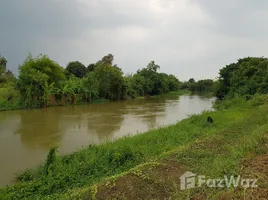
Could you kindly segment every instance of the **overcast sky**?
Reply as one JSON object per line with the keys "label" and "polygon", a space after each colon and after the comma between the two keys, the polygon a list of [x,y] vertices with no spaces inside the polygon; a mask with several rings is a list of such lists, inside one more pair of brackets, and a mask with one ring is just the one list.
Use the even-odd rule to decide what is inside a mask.
{"label": "overcast sky", "polygon": [[217,78],[219,69],[241,57],[250,56],[267,56],[268,50],[268,0],[227,0],[223,1],[215,0],[45,0],[0,0],[0,54],[8,59],[8,68],[17,73],[18,65],[22,63],[29,52],[35,56],[41,53],[47,55],[64,67],[70,61],[78,60],[87,66],[101,59],[105,54],[112,53],[115,57],[115,63],[127,73],[134,72],[138,69],[144,67],[152,60],[159,64],[163,72],[175,74],[181,80],[187,80],[192,77],[196,79],[211,78]]}

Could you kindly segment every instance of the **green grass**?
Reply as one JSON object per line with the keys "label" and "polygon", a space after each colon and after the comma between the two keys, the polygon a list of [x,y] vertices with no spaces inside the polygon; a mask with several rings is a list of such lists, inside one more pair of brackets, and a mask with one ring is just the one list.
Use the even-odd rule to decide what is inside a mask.
{"label": "green grass", "polygon": [[[221,109],[215,112],[205,112],[200,115],[194,115],[187,119],[182,121],[177,124],[150,131],[144,134],[139,134],[132,137],[124,137],[114,142],[110,142],[97,146],[91,146],[66,156],[56,158],[49,166],[49,171],[46,163],[33,170],[28,170],[17,178],[21,181],[14,185],[0,190],[0,199],[56,199],[63,195],[67,190],[71,190],[93,185],[97,183],[105,178],[119,174],[128,170],[138,165],[158,158],[160,155],[173,149],[189,145],[196,141],[209,137],[217,139],[219,136],[213,136],[220,132],[228,130],[251,129],[258,126],[259,122],[248,117],[253,114],[257,116],[253,119],[259,119],[265,112],[256,111],[256,107],[253,107],[250,102],[246,103],[245,100],[242,105],[233,103],[229,105],[228,109]],[[213,157],[214,152],[210,153],[207,152],[203,155],[193,153],[191,155],[198,159],[206,156],[210,162]],[[211,125],[206,122],[208,116],[212,117],[215,123]],[[236,138],[223,138],[223,141],[228,139],[231,141]],[[263,120],[259,123],[266,123]],[[252,122],[252,127],[248,125]]]}
{"label": "green grass", "polygon": [[[268,104],[252,112],[243,120],[235,124],[231,127],[218,132],[217,134],[207,138],[205,140],[197,142],[191,145],[183,151],[179,151],[178,153],[171,156],[178,162],[182,164],[186,169],[200,175],[204,175],[208,177],[215,178],[234,175],[236,176],[240,174],[241,165],[246,158],[253,154],[257,155],[259,154],[268,153],[267,143],[268,117],[267,110],[268,112]],[[204,187],[191,190],[191,196],[197,195],[201,193],[210,199],[217,199],[219,194],[223,193],[225,191],[233,190],[234,194],[234,188],[214,189]],[[187,192],[183,194],[178,192],[176,199],[185,199],[189,195]],[[248,173],[243,175],[248,178]],[[256,179],[256,175],[251,177]]]}
{"label": "green grass", "polygon": [[[267,97],[256,97],[250,102],[243,102],[242,106],[236,103],[244,101],[236,99],[228,100],[233,102],[232,106],[229,101],[225,103],[230,105],[227,110],[220,110],[215,113],[213,117],[215,120],[218,112],[224,112],[224,114],[235,115],[244,113],[242,119],[239,117],[235,119],[235,123],[222,127],[218,123],[214,125],[205,126],[202,120],[198,116],[194,116],[190,119],[186,121],[195,125],[198,124],[205,127],[207,133],[205,137],[199,138],[195,141],[183,146],[178,146],[157,156],[157,160],[149,161],[147,163],[118,175],[105,180],[90,187],[83,187],[80,189],[68,191],[62,199],[81,199],[93,199],[102,197],[102,199],[112,199],[117,197],[124,199],[132,199],[130,193],[141,196],[145,199],[151,199],[158,190],[157,199],[190,199],[194,198],[198,199],[253,199],[258,196],[263,197],[259,199],[268,199],[267,187],[268,183],[267,178],[268,174],[261,169],[267,169],[268,164],[260,160],[257,168],[251,169],[248,160],[254,163],[258,161],[258,156],[266,155],[268,159],[268,110]],[[180,191],[179,178],[185,171],[190,171],[196,174],[201,175],[211,178],[223,178],[224,176],[239,175],[243,178],[258,179],[259,188],[254,190],[249,189],[245,190],[238,188],[211,188],[204,186],[189,190],[184,191]],[[174,182],[166,181],[162,182],[162,176],[171,178],[175,176]],[[172,169],[179,165],[184,170],[180,174]],[[217,133],[208,130],[217,126]],[[128,182],[127,186],[120,184],[121,181]],[[246,174],[244,168],[249,168]],[[137,186],[145,184],[144,188]],[[168,166],[170,171],[165,171]],[[131,182],[127,181],[132,177]],[[233,120],[231,116],[228,120]],[[257,108],[256,105],[262,105]],[[244,109],[240,109],[245,105]]]}

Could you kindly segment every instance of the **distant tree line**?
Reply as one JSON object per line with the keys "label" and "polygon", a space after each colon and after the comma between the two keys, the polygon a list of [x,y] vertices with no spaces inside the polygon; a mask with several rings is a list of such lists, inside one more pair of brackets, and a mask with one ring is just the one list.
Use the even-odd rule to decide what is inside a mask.
{"label": "distant tree line", "polygon": [[180,82],[175,76],[159,72],[160,67],[152,60],[145,68],[138,70],[135,74],[124,75],[123,70],[113,63],[114,59],[113,55],[109,54],[97,62],[88,65],[87,67],[79,61],[72,61],[64,68],[44,54],[34,58],[30,55],[26,58],[23,64],[19,66],[19,75],[16,79],[11,72],[6,70],[6,59],[1,57],[0,79],[3,82],[9,82],[18,93],[16,99],[18,99],[24,108],[41,107],[46,107],[52,105],[76,104],[78,102],[91,102],[98,99],[119,100],[134,98],[140,96],[165,94],[170,92],[179,90]]}
{"label": "distant tree line", "polygon": [[214,92],[215,90],[216,85],[216,81],[214,81],[211,79],[207,79],[196,81],[194,81],[196,80],[192,78],[187,81],[180,84],[180,89],[187,90],[189,90],[193,92]]}

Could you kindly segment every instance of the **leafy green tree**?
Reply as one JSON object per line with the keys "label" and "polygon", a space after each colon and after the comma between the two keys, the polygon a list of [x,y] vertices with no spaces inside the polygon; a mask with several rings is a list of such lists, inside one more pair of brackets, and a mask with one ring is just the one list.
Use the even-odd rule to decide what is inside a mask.
{"label": "leafy green tree", "polygon": [[0,54],[0,76],[4,74],[6,71],[7,60],[6,60],[4,56],[3,58]]}
{"label": "leafy green tree", "polygon": [[194,78],[190,78],[188,82],[191,83],[195,83],[195,79]]}
{"label": "leafy green tree", "polygon": [[161,94],[165,94],[169,92],[170,91],[169,88],[169,81],[168,77],[169,78],[167,74],[163,73],[159,73],[156,75],[156,79],[153,87],[153,93],[157,95]]}
{"label": "leafy green tree", "polygon": [[208,92],[213,90],[213,80],[209,79],[203,79],[205,80],[200,80],[196,82],[195,81],[195,86],[194,91],[202,91],[200,92],[206,91]]}
{"label": "leafy green tree", "polygon": [[87,69],[83,64],[78,61],[75,61],[71,62],[67,65],[66,70],[68,72],[74,75],[79,78],[85,77],[87,73]]}
{"label": "leafy green tree", "polygon": [[245,58],[239,59],[237,63],[232,63],[221,69],[219,73],[219,80],[218,87],[215,94],[218,98],[222,98],[228,95],[230,96],[239,95],[253,95],[257,93],[268,93],[268,59],[261,57],[262,58],[254,57],[247,57]]}
{"label": "leafy green tree", "polygon": [[99,93],[99,82],[95,73],[94,72],[90,72],[83,80],[83,88],[85,96],[84,98],[88,101],[92,101],[92,99],[94,99],[98,97]]}
{"label": "leafy green tree", "polygon": [[165,73],[159,73],[158,71],[160,68],[159,64],[158,66],[154,61],[151,61],[147,66],[147,67],[137,71],[137,76],[140,83],[141,84],[135,83],[139,89],[138,88],[139,92],[138,91],[139,95],[141,90],[142,91],[144,96],[144,94],[151,95],[156,95],[163,94],[167,93],[171,91],[177,91],[179,88],[179,80],[173,75],[169,75]]}
{"label": "leafy green tree", "polygon": [[89,72],[93,72],[95,68],[95,64],[93,63],[91,64],[89,64],[87,68],[88,73]]}
{"label": "leafy green tree", "polygon": [[65,71],[57,63],[51,60],[46,56],[41,55],[34,59],[30,54],[25,60],[23,64],[19,68],[19,77],[16,86],[20,92],[22,99],[25,103],[25,107],[38,107],[47,105],[47,101],[46,103],[48,92],[47,94],[46,88],[52,91],[51,87],[58,86],[61,81],[65,79],[63,71]]}
{"label": "leafy green tree", "polygon": [[124,79],[121,72],[118,68],[114,67],[109,64],[106,64],[102,62],[98,62],[96,65],[95,71],[99,84],[99,94],[101,98],[104,98],[112,100],[117,100],[123,98],[124,80]]}
{"label": "leafy green tree", "polygon": [[144,96],[145,81],[144,77],[139,74],[135,74],[133,75],[129,75],[125,77],[126,89],[126,95],[131,98],[134,98],[138,96]]}
{"label": "leafy green tree", "polygon": [[61,101],[61,105],[70,104],[76,104],[77,99],[79,95],[81,83],[80,85],[80,79],[76,77],[71,77],[70,79],[60,82],[60,84],[58,88],[57,89],[57,93],[59,96]]}
{"label": "leafy green tree", "polygon": [[112,66],[113,65],[114,57],[112,54],[109,54],[105,56],[101,59],[101,63],[102,62],[106,65],[111,65]]}
{"label": "leafy green tree", "polygon": [[147,66],[147,67],[137,71],[137,74],[144,77],[144,82],[145,80],[144,87],[144,93],[146,94],[153,95],[157,95],[155,87],[157,86],[155,86],[157,79],[157,70],[161,68],[157,65],[156,65],[154,61],[151,61]]}
{"label": "leafy green tree", "polygon": [[[123,73],[122,69],[117,66],[117,64],[113,64],[114,58],[115,57],[111,54],[109,54],[105,56],[99,61],[95,64],[95,68],[97,65],[103,64],[104,65],[108,65],[113,67],[117,69],[123,74]],[[93,71],[94,70],[94,66],[90,66],[93,67]],[[91,69],[92,68],[89,68],[89,72]]]}
{"label": "leafy green tree", "polygon": [[20,69],[20,73],[19,78],[17,82],[17,88],[20,92],[21,97],[24,102],[24,106],[27,107],[41,107],[42,103],[47,104],[47,102],[42,102],[43,98],[45,94],[44,89],[43,89],[48,82],[49,78],[46,74],[41,72],[36,69],[33,68],[23,69],[24,68]]}
{"label": "leafy green tree", "polygon": [[180,86],[180,82],[177,78],[176,76],[172,75],[168,75],[168,83],[169,91],[178,91]]}
{"label": "leafy green tree", "polygon": [[44,106],[49,106],[49,101],[51,97],[52,94],[53,96],[56,92],[56,90],[54,86],[54,82],[53,82],[50,84],[49,85],[47,81],[43,84],[41,84],[42,90],[43,88],[43,92],[42,101],[44,102]]}
{"label": "leafy green tree", "polygon": [[15,77],[13,73],[9,70],[7,70],[7,61],[4,57],[0,55],[0,87],[6,87],[6,85],[11,85],[8,83],[11,83],[15,81]]}

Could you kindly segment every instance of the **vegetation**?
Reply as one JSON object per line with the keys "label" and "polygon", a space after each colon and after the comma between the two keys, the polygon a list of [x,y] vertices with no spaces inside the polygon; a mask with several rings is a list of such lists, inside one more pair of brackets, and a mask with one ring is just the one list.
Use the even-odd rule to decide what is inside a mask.
{"label": "vegetation", "polygon": [[87,69],[83,64],[78,61],[73,61],[75,62],[70,62],[67,66],[66,68],[67,76],[71,76],[69,75],[72,74],[79,78],[85,77],[87,73]]}
{"label": "vegetation", "polygon": [[[69,63],[65,69],[47,56],[43,55],[34,58],[30,55],[26,58],[23,64],[19,68],[19,75],[17,79],[13,76],[12,72],[6,70],[7,61],[4,57],[0,57],[0,110],[4,110],[24,108],[39,108],[58,105],[64,105],[91,102],[95,102],[100,99],[113,100],[120,100],[139,97],[140,96],[166,94],[172,92],[174,93],[179,91],[180,82],[174,75],[170,75],[158,72],[160,67],[153,61],[149,63],[147,67],[137,71],[137,73],[129,75],[124,75],[122,69],[112,62],[115,60],[113,55],[109,54],[96,63],[90,65],[86,68],[83,64],[78,61],[73,61]],[[9,94],[6,94],[6,91],[13,91]]]}
{"label": "vegetation", "polygon": [[[268,136],[267,131],[268,125],[267,121],[268,101],[263,106],[253,106],[252,102],[247,102],[243,99],[237,99],[227,103],[232,106],[227,110],[223,109],[214,113],[209,113],[215,120],[215,124],[211,125],[206,124],[205,119],[208,113],[198,116],[194,116],[186,121],[193,126],[205,127],[201,130],[201,134],[205,133],[204,137],[181,147],[179,145],[170,151],[164,152],[155,159],[138,166],[116,177],[112,177],[94,185],[95,186],[73,190],[64,195],[64,199],[111,199],[121,197],[125,197],[123,199],[225,199],[267,199],[268,195],[267,191],[268,181],[268,167],[267,161],[268,155]],[[180,178],[187,170],[198,175],[205,175],[207,179],[221,178],[235,176],[235,180],[240,174],[241,178],[258,179],[257,184],[259,188],[251,188],[235,187],[233,183],[228,189],[228,187],[219,188],[213,187],[214,182],[210,181],[210,188],[205,183],[200,187],[196,186],[194,189],[184,190],[180,190]],[[234,123],[226,126],[222,123],[226,114],[231,116],[227,120],[234,120]],[[243,101],[244,105],[236,104]]]}
{"label": "vegetation", "polygon": [[[121,68],[113,64],[114,57],[109,54],[96,63],[88,65],[85,75],[79,70],[72,70],[77,67],[85,72],[85,67],[76,62],[70,65],[68,72],[46,56],[41,56],[37,58],[28,57],[20,67],[18,80],[5,81],[5,85],[12,87],[19,92],[18,97],[25,107],[41,107],[55,105],[75,104],[79,102],[88,102],[101,98],[111,100],[118,100],[147,95],[158,95],[170,93],[178,94],[178,90],[205,91],[214,91],[217,97],[224,100],[215,103],[216,112],[205,112],[200,115],[194,115],[176,124],[130,137],[125,137],[113,142],[108,142],[97,146],[91,145],[69,155],[58,156],[56,147],[51,148],[46,161],[35,169],[28,169],[17,177],[18,181],[15,185],[0,189],[0,199],[109,199],[121,197],[132,199],[140,197],[150,199],[224,199],[253,198],[257,196],[264,199],[268,199],[267,162],[263,162],[267,157],[268,99],[267,58],[247,58],[239,59],[237,63],[228,65],[220,70],[219,79],[215,81],[209,79],[196,82],[193,78],[181,84],[175,76],[158,72],[160,67],[153,61],[146,67],[130,75],[124,75]],[[208,177],[217,178],[227,175],[242,175],[256,177],[260,180],[258,189],[244,189],[232,187],[221,189],[205,187],[198,187],[192,190],[180,191],[179,186],[179,178],[185,171],[191,171]],[[213,119],[213,123],[206,122],[209,116]],[[254,164],[259,162],[260,166],[254,168]]]}
{"label": "vegetation", "polygon": [[[228,174],[238,172],[242,160],[250,152],[258,146],[258,142],[266,133],[268,125],[268,116],[264,113],[268,112],[267,97],[257,98],[249,101],[239,98],[217,105],[218,111],[214,112],[205,112],[201,115],[194,115],[188,119],[184,120],[177,124],[151,131],[131,137],[122,138],[114,142],[109,142],[98,146],[92,145],[76,152],[62,157],[56,156],[56,148],[52,148],[48,155],[47,161],[36,169],[32,170],[27,170],[18,177],[19,182],[13,186],[8,187],[0,190],[0,199],[56,199],[66,197],[85,187],[93,186],[105,178],[125,172],[138,165],[151,161],[161,163],[163,158],[172,158],[186,169],[207,175],[223,176],[226,171],[222,169],[227,169]],[[208,116],[212,117],[215,123],[211,124],[206,122]]]}
{"label": "vegetation", "polygon": [[217,81],[213,81],[212,79],[207,79],[196,81],[192,78],[188,80],[190,81],[184,82],[180,85],[180,89],[188,90],[194,92],[215,92],[217,85]]}
{"label": "vegetation", "polygon": [[220,70],[219,77],[219,83],[216,92],[216,96],[221,99],[227,96],[232,97],[236,95],[243,96],[249,96],[253,95],[257,93],[264,94],[268,93],[268,58],[248,57],[247,58],[239,59],[237,63],[233,63],[228,65]]}

